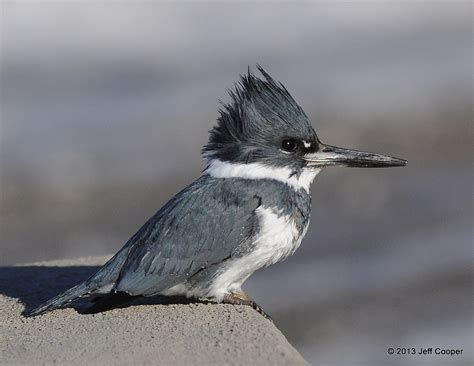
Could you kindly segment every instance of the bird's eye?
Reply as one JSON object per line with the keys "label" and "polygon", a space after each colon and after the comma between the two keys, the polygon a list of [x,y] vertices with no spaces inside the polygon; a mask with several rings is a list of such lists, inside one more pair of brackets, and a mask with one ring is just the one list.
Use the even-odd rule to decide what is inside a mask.
{"label": "bird's eye", "polygon": [[283,151],[289,152],[293,152],[297,149],[298,145],[297,141],[294,139],[284,139],[281,144],[281,147]]}

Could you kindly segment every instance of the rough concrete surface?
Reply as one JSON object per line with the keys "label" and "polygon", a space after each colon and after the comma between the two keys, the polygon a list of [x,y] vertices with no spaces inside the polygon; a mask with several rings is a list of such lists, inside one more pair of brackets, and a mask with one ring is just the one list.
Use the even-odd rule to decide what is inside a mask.
{"label": "rough concrete surface", "polygon": [[24,317],[22,313],[33,308],[48,298],[84,279],[95,271],[108,258],[96,257],[75,260],[48,262],[0,268],[0,365],[21,365],[58,364],[79,365],[87,364],[102,365],[115,364],[186,365],[305,365],[304,359],[288,342],[282,333],[268,320],[249,307],[198,303],[190,304],[163,304],[151,303],[134,305],[92,314],[81,313],[81,306],[58,310],[33,318]]}

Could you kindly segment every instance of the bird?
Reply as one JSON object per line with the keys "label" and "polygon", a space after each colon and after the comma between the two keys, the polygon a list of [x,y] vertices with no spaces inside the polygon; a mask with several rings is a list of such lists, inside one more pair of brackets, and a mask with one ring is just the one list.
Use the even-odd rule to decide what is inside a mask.
{"label": "bird", "polygon": [[30,312],[28,316],[35,316],[51,310],[64,307],[81,297],[120,294],[131,296],[177,296],[220,303],[251,306],[266,315],[260,307],[242,289],[242,285],[255,271],[284,260],[297,250],[308,229],[311,210],[311,198],[310,185],[321,170],[329,166],[362,167],[372,168],[404,166],[408,161],[398,158],[328,145],[321,142],[306,114],[282,83],[273,78],[258,64],[259,76],[249,70],[241,76],[229,92],[230,102],[222,103],[216,125],[209,131],[209,140],[202,150],[205,167],[197,179],[174,196],[135,233],[116,254],[88,279],[45,302]]}

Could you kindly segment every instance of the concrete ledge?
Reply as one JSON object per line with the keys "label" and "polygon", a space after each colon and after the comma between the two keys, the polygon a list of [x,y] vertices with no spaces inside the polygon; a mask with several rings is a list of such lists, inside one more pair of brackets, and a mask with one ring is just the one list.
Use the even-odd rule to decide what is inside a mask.
{"label": "concrete ledge", "polygon": [[84,279],[94,272],[108,258],[97,257],[66,261],[45,262],[29,265],[0,268],[0,361],[1,365],[52,364],[82,365],[86,364],[103,365],[111,364],[118,365],[133,364],[174,365],[305,365],[305,361],[273,324],[249,307],[211,304],[156,304],[136,305],[94,314],[82,314],[71,308],[59,310],[34,318],[27,318],[21,315],[25,309],[30,310],[41,302]]}

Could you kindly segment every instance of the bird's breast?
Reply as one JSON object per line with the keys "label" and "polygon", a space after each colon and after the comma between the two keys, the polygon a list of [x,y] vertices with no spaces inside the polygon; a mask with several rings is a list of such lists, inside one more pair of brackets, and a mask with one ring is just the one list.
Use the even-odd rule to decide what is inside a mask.
{"label": "bird's breast", "polygon": [[253,243],[251,252],[246,259],[255,270],[278,262],[293,254],[300,244],[307,230],[309,223],[309,218],[303,221],[298,213],[290,214],[285,214],[280,210],[272,208],[266,208],[260,207],[256,210],[259,220],[259,232],[255,236]]}

